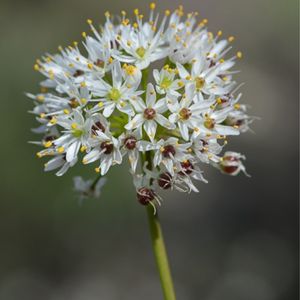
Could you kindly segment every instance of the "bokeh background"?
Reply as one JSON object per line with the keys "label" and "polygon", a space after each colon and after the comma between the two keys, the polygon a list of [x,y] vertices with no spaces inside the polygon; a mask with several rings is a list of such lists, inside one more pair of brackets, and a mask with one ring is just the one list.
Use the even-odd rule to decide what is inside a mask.
{"label": "bokeh background", "polygon": [[[145,210],[136,202],[133,186],[126,167],[112,169],[100,200],[87,200],[80,206],[72,190],[72,177],[80,173],[86,177],[94,176],[92,169],[74,168],[63,179],[42,172],[43,162],[35,157],[37,149],[26,142],[35,138],[29,129],[35,126],[34,118],[26,112],[32,108],[23,91],[37,92],[37,82],[41,78],[32,68],[35,59],[45,52],[55,52],[58,45],[67,45],[80,38],[81,31],[88,30],[85,20],[89,17],[102,23],[106,9],[118,14],[121,9],[132,10],[136,7],[148,12],[148,1],[52,0],[0,0],[0,53],[1,119],[0,260],[0,300],[96,300],[163,299],[149,240]],[[210,31],[223,30],[224,34],[236,36],[235,49],[243,51],[244,59],[239,62],[239,81],[247,83],[243,88],[243,101],[251,106],[250,113],[261,118],[252,125],[253,131],[231,141],[227,149],[238,150],[247,156],[246,166],[251,178],[240,175],[235,178],[223,176],[216,170],[205,168],[208,184],[199,186],[201,193],[188,196],[175,193],[167,194],[160,213],[170,257],[178,300],[294,300],[298,299],[298,170],[298,1],[260,0],[245,1],[227,0],[184,0],[185,11],[199,11],[202,18],[208,18]],[[160,1],[159,9],[174,8],[180,3],[176,1]]]}

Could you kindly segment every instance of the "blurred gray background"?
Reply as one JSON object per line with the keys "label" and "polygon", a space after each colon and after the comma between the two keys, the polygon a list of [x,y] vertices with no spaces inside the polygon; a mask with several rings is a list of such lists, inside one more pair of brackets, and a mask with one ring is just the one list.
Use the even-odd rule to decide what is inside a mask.
{"label": "blurred gray background", "polygon": [[[79,173],[87,177],[94,176],[93,168],[74,168],[62,179],[42,172],[43,162],[35,157],[36,147],[26,143],[35,137],[29,130],[36,125],[31,115],[25,113],[32,108],[23,91],[37,92],[37,84],[41,77],[32,69],[35,59],[45,52],[55,52],[58,45],[68,45],[74,40],[79,40],[81,31],[88,30],[85,20],[91,18],[100,23],[106,10],[116,13],[123,9],[132,10],[136,7],[143,11],[148,11],[148,1],[53,0],[0,0],[0,40],[1,130],[0,249],[0,300],[97,300],[163,299],[149,240],[145,209],[136,202],[133,186],[125,165],[122,170],[115,168],[109,174],[101,199],[86,201],[80,206],[72,190],[72,177]],[[238,76],[239,81],[247,83],[242,89],[244,102],[251,106],[250,114],[262,117],[251,126],[256,133],[248,133],[232,140],[226,149],[239,151],[247,156],[246,166],[251,178],[240,175],[236,178],[224,176],[210,168],[205,168],[208,184],[199,185],[200,193],[189,196],[175,193],[165,194],[164,204],[160,212],[174,277],[178,300],[297,300],[298,286],[298,153],[298,1],[256,0],[248,1],[184,0],[185,11],[199,10],[201,18],[209,18],[209,29],[215,33],[221,28],[225,35],[236,35],[235,49],[243,51],[244,55],[238,66],[242,71]],[[157,4],[159,9],[174,8],[180,3],[176,1],[165,1]]]}

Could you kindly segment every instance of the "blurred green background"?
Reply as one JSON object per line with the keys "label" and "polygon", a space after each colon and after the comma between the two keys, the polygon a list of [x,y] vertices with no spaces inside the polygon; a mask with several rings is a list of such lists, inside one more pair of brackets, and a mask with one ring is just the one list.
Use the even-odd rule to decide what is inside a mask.
{"label": "blurred green background", "polygon": [[[148,12],[148,1],[44,0],[0,0],[0,66],[2,140],[1,144],[0,257],[0,300],[67,300],[162,299],[160,287],[151,250],[144,208],[137,204],[133,187],[126,167],[112,169],[100,200],[87,200],[80,206],[72,190],[72,177],[79,173],[88,178],[95,175],[92,168],[74,168],[63,179],[42,171],[43,162],[35,157],[36,147],[26,142],[36,137],[29,130],[37,124],[27,111],[33,107],[24,95],[25,91],[36,92],[41,78],[33,69],[34,60],[45,52],[56,52],[58,45],[68,45],[74,40],[79,40],[81,31],[88,30],[85,20],[91,18],[100,23],[106,10],[116,13],[123,9],[132,11],[135,7]],[[244,51],[244,59],[239,62],[239,81],[247,83],[242,89],[244,102],[251,106],[250,114],[262,117],[251,126],[256,133],[248,133],[232,140],[227,149],[243,153],[247,156],[246,167],[252,178],[247,178],[241,174],[235,178],[223,176],[217,171],[204,167],[209,184],[199,185],[200,193],[188,196],[176,193],[164,194],[165,201],[160,212],[173,271],[178,300],[297,300],[298,234],[297,224],[298,206],[298,12],[298,1],[260,0],[247,1],[187,0],[182,2],[186,11],[200,11],[200,18],[209,18],[209,29],[214,32],[222,29],[225,35],[236,35],[235,49]],[[158,2],[158,9],[174,8],[181,2],[175,1]]]}

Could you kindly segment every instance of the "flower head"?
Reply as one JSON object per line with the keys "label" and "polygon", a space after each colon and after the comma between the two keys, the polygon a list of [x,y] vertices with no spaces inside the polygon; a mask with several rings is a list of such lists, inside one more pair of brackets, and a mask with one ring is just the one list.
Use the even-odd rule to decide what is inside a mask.
{"label": "flower head", "polygon": [[[235,152],[226,152],[222,155],[222,151],[228,142],[228,137],[247,131],[254,118],[247,115],[246,106],[239,103],[242,95],[236,92],[242,87],[236,83],[234,79],[236,61],[242,57],[241,51],[226,58],[231,48],[233,37],[223,38],[221,30],[215,35],[206,29],[207,19],[197,22],[197,13],[184,14],[182,5],[173,12],[166,10],[162,19],[154,10],[155,6],[152,2],[148,19],[136,8],[132,21],[123,10],[120,18],[115,18],[106,12],[106,21],[99,32],[90,19],[88,21],[93,37],[84,32],[82,46],[77,42],[65,48],[59,47],[59,53],[46,55],[36,61],[34,68],[45,77],[41,83],[41,90],[35,94],[30,93],[26,95],[33,101],[34,107],[31,112],[39,124],[33,131],[42,135],[40,141],[34,143],[44,148],[37,153],[38,157],[50,156],[50,160],[45,164],[45,171],[58,170],[56,174],[60,176],[80,161],[85,165],[95,164],[94,169],[101,176],[105,175],[111,167],[122,164],[124,160],[128,159],[139,202],[144,205],[159,205],[161,201],[157,187],[165,190],[172,189],[183,192],[199,191],[193,180],[205,182],[200,164],[210,164],[226,174],[235,175],[242,171],[246,173],[242,160],[244,156]],[[98,195],[103,182],[84,181],[80,176],[75,178],[75,187],[83,196]]]}

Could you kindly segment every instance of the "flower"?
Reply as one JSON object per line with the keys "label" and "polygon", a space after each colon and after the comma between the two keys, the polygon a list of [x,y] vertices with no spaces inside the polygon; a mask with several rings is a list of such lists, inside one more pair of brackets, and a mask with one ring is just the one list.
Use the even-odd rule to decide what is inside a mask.
{"label": "flower", "polygon": [[90,179],[88,180],[84,180],[81,176],[77,176],[73,178],[74,185],[74,189],[78,194],[79,192],[79,198],[82,202],[85,198],[98,198],[100,197],[102,188],[106,182],[106,178],[102,178],[99,180],[94,181]]}
{"label": "flower", "polygon": [[136,98],[136,99],[131,101],[131,102],[135,109],[137,113],[135,116],[125,127],[127,130],[138,129],[144,128],[144,129],[151,141],[153,141],[155,137],[157,128],[157,123],[164,127],[168,129],[174,129],[175,126],[165,117],[162,114],[168,110],[165,98],[158,100],[156,103],[156,93],[153,86],[150,82],[147,87],[146,98],[146,103],[140,98]]}
{"label": "flower", "polygon": [[234,79],[236,62],[244,55],[239,51],[228,57],[234,37],[224,38],[221,30],[214,34],[208,31],[206,18],[197,22],[198,13],[185,14],[182,5],[173,11],[166,10],[162,18],[155,11],[155,3],[150,3],[149,19],[145,17],[139,10],[135,8],[133,21],[124,10],[119,17],[114,17],[108,12],[104,13],[106,20],[98,32],[91,19],[87,20],[93,36],[83,32],[82,49],[77,41],[64,48],[60,46],[58,53],[45,55],[34,63],[34,69],[44,76],[37,93],[27,93],[34,106],[30,112],[39,125],[31,131],[41,135],[40,139],[31,143],[43,148],[37,153],[38,158],[51,157],[45,164],[45,171],[57,170],[56,175],[60,176],[80,161],[86,166],[95,163],[94,170],[99,174],[96,180],[84,180],[78,176],[74,178],[75,188],[82,197],[98,196],[104,181],[103,177],[113,166],[120,165],[128,159],[138,201],[141,205],[152,205],[155,209],[162,201],[158,190],[174,190],[182,192],[199,192],[195,181],[207,182],[203,175],[202,166],[208,164],[229,175],[236,175],[241,171],[248,175],[242,162],[244,155],[232,151],[221,154],[230,141],[230,137],[248,131],[255,118],[247,114],[247,105],[240,103],[242,95],[238,90],[242,87]]}

